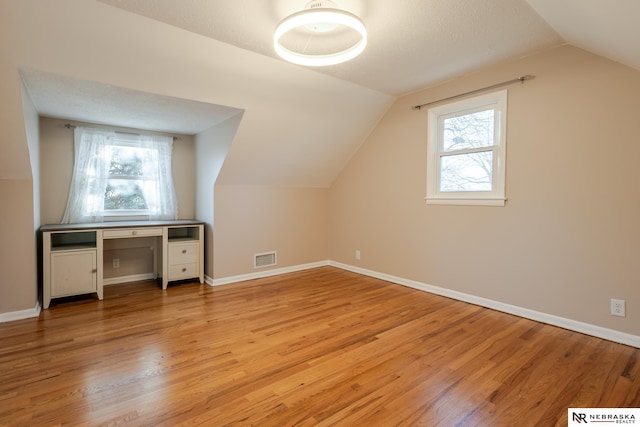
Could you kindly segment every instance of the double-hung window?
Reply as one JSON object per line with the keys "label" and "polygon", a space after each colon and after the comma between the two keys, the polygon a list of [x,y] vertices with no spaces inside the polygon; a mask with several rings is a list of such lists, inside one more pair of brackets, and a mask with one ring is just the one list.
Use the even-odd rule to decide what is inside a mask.
{"label": "double-hung window", "polygon": [[75,159],[74,168],[67,206],[62,223],[98,222],[110,219],[139,219],[164,220],[177,218],[177,206],[171,171],[171,159],[173,138],[169,136],[124,134],[100,129],[77,127],[74,132]]}
{"label": "double-hung window", "polygon": [[148,206],[145,196],[144,188],[151,179],[145,177],[143,171],[143,164],[150,161],[150,150],[138,146],[134,143],[123,140],[116,139],[114,144],[109,147],[109,167],[104,198],[104,207],[105,213],[113,215],[148,215]]}
{"label": "double-hung window", "polygon": [[501,206],[505,204],[505,170],[507,91],[503,90],[431,108],[428,114],[427,204],[483,205]]}

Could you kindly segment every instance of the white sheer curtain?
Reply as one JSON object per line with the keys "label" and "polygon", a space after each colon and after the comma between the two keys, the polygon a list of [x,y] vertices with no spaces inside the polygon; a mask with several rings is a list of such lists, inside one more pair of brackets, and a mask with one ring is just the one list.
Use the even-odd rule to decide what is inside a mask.
{"label": "white sheer curtain", "polygon": [[149,220],[172,220],[177,219],[177,207],[176,196],[172,176],[172,165],[171,161],[172,155],[173,137],[150,135],[139,135],[139,141],[140,147],[144,149],[148,157],[143,163],[143,177],[144,181],[143,190],[144,197],[148,207],[149,215]]}
{"label": "white sheer curtain", "polygon": [[[106,216],[118,216],[118,211],[105,211],[104,199],[110,173],[112,149],[120,143],[116,132],[94,128],[76,127],[74,133],[75,160],[68,200],[62,223],[103,222]],[[142,190],[148,209],[143,215],[150,220],[172,220],[178,217],[176,196],[173,183],[171,162],[173,143],[172,137],[154,135],[126,136],[126,145],[131,146],[132,143],[143,151],[142,174]]]}
{"label": "white sheer curtain", "polygon": [[101,222],[104,218],[104,197],[109,171],[110,147],[113,143],[116,132],[90,128],[76,127],[74,131],[74,151],[75,155],[74,166],[68,201],[62,223]]}

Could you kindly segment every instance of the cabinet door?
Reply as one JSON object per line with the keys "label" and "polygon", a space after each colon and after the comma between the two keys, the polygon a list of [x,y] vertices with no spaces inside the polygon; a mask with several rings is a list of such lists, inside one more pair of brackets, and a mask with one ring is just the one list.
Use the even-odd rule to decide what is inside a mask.
{"label": "cabinet door", "polygon": [[97,288],[96,250],[83,250],[81,251],[62,251],[51,254],[51,296],[55,297],[87,293],[96,292]]}

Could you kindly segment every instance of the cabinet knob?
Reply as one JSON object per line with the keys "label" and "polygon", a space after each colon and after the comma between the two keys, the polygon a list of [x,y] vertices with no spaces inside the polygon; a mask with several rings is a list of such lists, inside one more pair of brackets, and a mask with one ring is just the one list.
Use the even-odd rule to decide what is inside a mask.
{"label": "cabinet knob", "polygon": [[186,268],[182,268],[182,272],[186,272],[187,269]]}
{"label": "cabinet knob", "polygon": [[184,248],[182,251],[183,254],[186,254],[187,252],[186,248],[185,250]]}
{"label": "cabinet knob", "polygon": [[97,273],[97,269],[93,269],[92,272],[93,273]]}
{"label": "cabinet knob", "polygon": [[138,234],[138,232],[134,230],[133,232],[132,230],[132,235],[134,235],[134,236]]}

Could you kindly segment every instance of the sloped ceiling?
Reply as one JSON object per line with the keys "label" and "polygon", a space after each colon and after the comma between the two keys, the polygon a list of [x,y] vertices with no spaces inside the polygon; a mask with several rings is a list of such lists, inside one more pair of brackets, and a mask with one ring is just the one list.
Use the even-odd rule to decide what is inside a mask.
{"label": "sloped ceiling", "polygon": [[601,0],[526,0],[536,12],[568,43],[596,54],[621,63],[640,71],[640,0],[617,0],[613,1]]}
{"label": "sloped ceiling", "polygon": [[[493,63],[563,43],[562,39],[529,6],[525,0],[333,0],[336,4],[360,16],[368,30],[368,46],[364,53],[352,61],[334,66],[314,68],[317,71],[382,92],[394,95],[407,93]],[[98,0],[104,3],[214,39],[270,57],[277,58],[272,45],[273,30],[281,19],[304,8],[308,0],[161,0]]]}
{"label": "sloped ceiling", "polygon": [[96,124],[111,125],[147,130],[193,135],[204,131],[241,112],[243,110],[213,104],[143,92],[102,83],[93,82],[32,70],[23,69],[20,74],[29,92],[36,109],[41,116],[64,119],[72,119]]}
{"label": "sloped ceiling", "polygon": [[[245,112],[225,165],[221,182],[233,184],[328,187],[397,96],[430,86],[494,63],[569,43],[640,70],[640,26],[636,25],[640,4],[637,0],[401,0],[336,0],[337,4],[357,14],[366,22],[370,41],[365,53],[348,63],[313,69],[290,64],[276,57],[271,44],[273,29],[282,18],[305,7],[307,0],[61,0],[54,2],[26,0],[1,3],[2,56],[19,69],[31,70],[30,92],[40,114],[101,123],[108,108],[130,118],[141,112],[130,100],[139,91],[145,96],[161,95],[160,102],[169,105],[172,98],[182,105],[174,114],[178,121],[199,115],[199,106],[212,115],[190,131],[214,124],[237,111]],[[146,128],[144,117],[130,123],[119,123],[120,119],[110,118],[113,125]],[[81,92],[60,90],[61,80],[82,87]],[[70,106],[77,102],[87,116],[74,117]],[[112,97],[82,96],[106,88]],[[167,120],[164,124],[167,131],[186,132]]]}
{"label": "sloped ceiling", "polygon": [[[205,103],[210,115],[209,121],[192,130],[214,126],[221,120],[218,113],[241,112],[242,118],[217,182],[228,184],[313,187],[328,187],[394,100],[390,95],[246,50],[91,0],[62,0],[44,3],[40,0],[0,3],[0,85],[5,89],[0,101],[0,111],[22,112],[17,88],[22,76],[34,104],[41,115],[100,123],[110,122],[116,126],[148,128],[149,115],[138,110],[158,111],[158,105],[144,106],[130,102],[134,97],[167,104],[174,100],[181,107],[172,113],[188,122]],[[31,175],[27,146],[19,137],[25,127],[12,116],[1,114],[0,121],[2,127],[16,136],[1,142],[0,178],[11,179]],[[184,132],[168,120],[160,130]],[[133,123],[122,123],[126,118],[136,118]]]}

